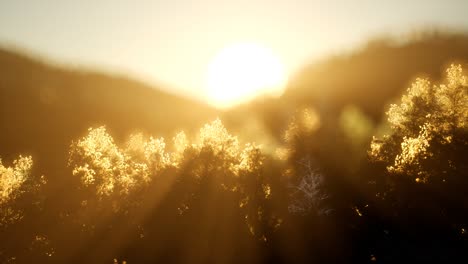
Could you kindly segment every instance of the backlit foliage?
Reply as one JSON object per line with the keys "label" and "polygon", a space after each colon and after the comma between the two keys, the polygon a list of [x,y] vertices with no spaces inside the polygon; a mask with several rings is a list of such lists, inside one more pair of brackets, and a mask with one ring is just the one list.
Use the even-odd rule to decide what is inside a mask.
{"label": "backlit foliage", "polygon": [[173,137],[174,151],[171,156],[171,161],[174,166],[182,162],[184,152],[188,146],[189,143],[186,134],[183,132],[179,132]]}
{"label": "backlit foliage", "polygon": [[466,161],[464,155],[468,146],[467,138],[468,130],[468,88],[467,77],[463,74],[461,65],[451,65],[447,70],[446,82],[439,85],[433,85],[428,79],[417,79],[402,98],[400,104],[393,104],[387,113],[389,122],[393,133],[381,139],[374,139],[371,145],[370,155],[374,160],[386,162],[388,172],[396,174],[404,174],[413,177],[416,182],[427,182],[436,175],[443,180],[449,176],[466,169]]}
{"label": "backlit foliage", "polygon": [[88,135],[71,144],[69,163],[73,170],[74,175],[79,176],[84,187],[94,190],[98,197],[107,197],[114,194],[121,195],[128,195],[134,193],[139,187],[158,184],[158,176],[168,173],[178,182],[189,188],[179,195],[180,203],[177,209],[181,215],[191,208],[191,200],[198,195],[199,189],[209,182],[216,183],[216,192],[228,192],[238,197],[239,208],[244,211],[246,220],[250,229],[255,229],[252,233],[258,232],[255,221],[266,221],[268,216],[258,213],[263,211],[257,201],[268,199],[272,194],[272,188],[263,181],[263,163],[265,158],[261,151],[260,147],[250,143],[241,146],[237,137],[230,135],[219,118],[201,128],[195,139],[191,143],[185,133],[180,132],[173,139],[173,145],[167,151],[164,138],[155,139],[151,137],[146,140],[142,134],[132,135],[123,148],[118,146],[108,133],[105,127],[89,128]]}
{"label": "backlit foliage", "polygon": [[13,166],[7,167],[3,165],[0,158],[0,225],[2,225],[19,220],[22,217],[20,212],[13,207],[12,203],[22,195],[26,190],[25,185],[30,176],[31,170],[33,163],[31,156],[24,157],[19,155],[19,158],[13,161]]}
{"label": "backlit foliage", "polygon": [[[70,153],[70,158],[69,162],[73,169],[73,174],[81,177],[82,183],[86,186],[93,186],[96,190],[97,194],[106,196],[115,192],[124,194],[141,184],[149,181],[150,172],[150,168],[157,169],[166,164],[166,155],[164,152],[165,145],[163,140],[150,138],[148,142],[142,142],[142,139],[138,136],[131,137],[125,149],[119,148],[103,126],[95,129],[90,128],[87,136],[76,142],[72,143]],[[141,154],[140,159],[133,159],[130,153],[136,155]]]}
{"label": "backlit foliage", "polygon": [[5,167],[2,163],[0,158],[0,204],[3,204],[9,201],[14,199],[20,194],[15,191],[18,191],[22,185],[28,178],[33,164],[32,157],[24,157],[20,156],[19,158],[13,161],[13,167]]}
{"label": "backlit foliage", "polygon": [[70,156],[70,164],[73,168],[73,174],[81,177],[82,183],[86,186],[95,186],[99,195],[108,195],[116,190],[126,193],[130,191],[134,186],[152,180],[152,177],[160,171],[170,166],[177,169],[182,169],[189,164],[196,167],[192,172],[195,177],[203,177],[210,173],[217,173],[228,174],[234,177],[239,177],[246,173],[250,173],[260,169],[263,158],[259,147],[253,144],[240,145],[237,137],[230,135],[219,119],[201,128],[199,133],[193,144],[189,144],[187,137],[182,131],[173,138],[174,146],[174,152],[167,153],[164,138],[155,139],[151,137],[146,141],[141,134],[131,136],[125,148],[119,148],[107,131],[105,127],[90,128],[88,135],[71,145]]}
{"label": "backlit foliage", "polygon": [[[193,144],[188,144],[183,153],[184,158],[179,163],[173,164],[177,167],[184,170],[195,177],[200,178],[206,176],[212,176],[218,178],[222,177],[226,180],[223,182],[224,186],[230,185],[229,189],[235,187],[230,184],[234,176],[238,176],[239,172],[236,170],[242,161],[241,160],[242,147],[240,145],[237,137],[230,135],[219,119],[211,123],[204,125],[200,130]],[[188,170],[188,166],[193,169]]]}

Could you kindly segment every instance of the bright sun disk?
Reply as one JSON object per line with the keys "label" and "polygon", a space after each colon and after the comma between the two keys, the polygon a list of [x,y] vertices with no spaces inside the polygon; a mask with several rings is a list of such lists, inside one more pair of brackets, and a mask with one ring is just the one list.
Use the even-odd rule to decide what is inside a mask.
{"label": "bright sun disk", "polygon": [[248,43],[242,43],[229,46],[221,50],[215,57],[209,65],[207,76],[207,95],[210,103],[218,107],[226,108],[242,102],[248,101],[259,95],[265,95],[278,96],[283,92],[287,77],[282,63],[269,49],[256,44]]}

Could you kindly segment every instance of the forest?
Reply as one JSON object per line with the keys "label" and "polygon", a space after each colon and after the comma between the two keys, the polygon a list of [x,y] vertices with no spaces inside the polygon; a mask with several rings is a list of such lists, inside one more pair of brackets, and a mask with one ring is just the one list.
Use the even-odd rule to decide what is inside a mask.
{"label": "forest", "polygon": [[227,110],[216,109],[197,101],[167,93],[127,77],[69,68],[49,63],[44,59],[0,48],[0,237],[0,263],[351,263],[462,263],[468,260],[468,35],[461,33],[426,32],[412,36],[403,41],[387,38],[377,38],[350,52],[328,57],[306,66],[291,79],[284,94],[278,98],[263,97]]}

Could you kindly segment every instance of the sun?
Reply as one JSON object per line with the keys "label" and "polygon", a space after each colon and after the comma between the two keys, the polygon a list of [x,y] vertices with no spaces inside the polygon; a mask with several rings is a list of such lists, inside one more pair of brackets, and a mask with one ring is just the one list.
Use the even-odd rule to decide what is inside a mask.
{"label": "sun", "polygon": [[248,101],[260,95],[265,95],[278,96],[283,92],[287,79],[283,64],[279,59],[270,49],[254,43],[238,43],[226,47],[217,54],[208,66],[206,92],[209,103],[221,108],[227,108],[240,103]]}

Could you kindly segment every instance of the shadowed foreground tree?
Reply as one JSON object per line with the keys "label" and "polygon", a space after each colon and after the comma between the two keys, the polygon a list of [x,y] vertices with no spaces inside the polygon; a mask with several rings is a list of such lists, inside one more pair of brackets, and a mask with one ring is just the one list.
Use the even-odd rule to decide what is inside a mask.
{"label": "shadowed foreground tree", "polygon": [[343,173],[346,169],[339,163],[341,156],[332,154],[332,151],[341,150],[343,139],[338,136],[340,132],[335,130],[334,124],[329,120],[324,121],[317,111],[311,108],[304,108],[298,110],[291,118],[283,137],[283,146],[277,149],[276,155],[284,164],[283,172],[284,184],[287,188],[287,197],[282,198],[287,202],[288,213],[281,231],[288,234],[278,239],[282,246],[281,250],[286,252],[287,256],[285,263],[322,262],[343,262],[350,257],[343,246],[347,238],[343,232],[349,224],[349,219],[339,220],[343,215],[347,214],[352,203],[348,198],[352,188],[347,185],[346,192],[342,192]]}
{"label": "shadowed foreground tree", "polygon": [[257,258],[262,258],[262,250],[257,246],[265,243],[282,222],[281,218],[270,209],[274,190],[269,182],[272,175],[265,176],[264,157],[259,147],[252,144],[241,145],[236,137],[229,134],[220,119],[204,126],[192,143],[182,131],[174,137],[172,146],[166,148],[164,139],[145,138],[142,134],[132,135],[124,147],[119,147],[103,127],[89,129],[89,134],[71,145],[69,162],[75,176],[80,177],[82,186],[81,209],[72,216],[67,224],[76,226],[81,237],[86,238],[81,244],[92,243],[94,250],[86,252],[88,260],[93,262],[106,261],[115,257],[135,261],[164,260],[181,261],[194,263],[210,261],[235,262],[241,259],[252,261]]}
{"label": "shadowed foreground tree", "polygon": [[4,165],[0,158],[0,235],[2,239],[0,250],[0,260],[3,262],[16,262],[18,255],[29,256],[36,254],[37,247],[42,247],[41,254],[49,250],[42,244],[47,243],[37,231],[35,222],[41,213],[43,198],[40,193],[42,187],[45,183],[44,177],[34,177],[31,172],[33,161],[31,156],[22,157],[21,155],[13,161],[13,166],[8,167]]}
{"label": "shadowed foreground tree", "polygon": [[[387,113],[391,133],[380,139],[374,138],[369,152],[371,159],[385,170],[385,175],[377,185],[380,186],[376,193],[378,207],[391,227],[391,231],[386,230],[390,240],[400,246],[386,245],[395,251],[393,255],[411,256],[414,260],[435,259],[440,261],[462,257],[466,253],[467,243],[466,230],[468,226],[468,215],[466,211],[468,204],[468,124],[468,81],[460,65],[452,65],[447,70],[446,82],[439,84],[432,84],[428,79],[417,79],[402,98],[400,103],[392,105]],[[414,253],[424,251],[427,253]]]}

